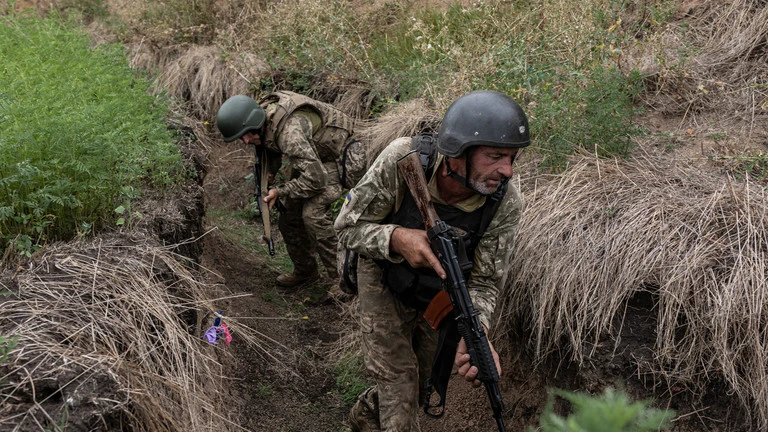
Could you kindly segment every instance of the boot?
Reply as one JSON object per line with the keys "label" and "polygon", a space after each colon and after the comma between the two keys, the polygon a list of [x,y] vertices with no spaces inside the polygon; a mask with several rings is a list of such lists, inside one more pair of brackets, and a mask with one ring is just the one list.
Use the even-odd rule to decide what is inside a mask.
{"label": "boot", "polygon": [[328,291],[328,298],[340,303],[344,303],[353,299],[354,295],[350,294],[343,290],[341,286],[345,284],[343,281],[337,278],[335,282],[332,278]]}
{"label": "boot", "polygon": [[374,387],[370,387],[362,394],[358,398],[357,402],[351,409],[348,419],[352,432],[381,432],[378,416],[378,395]]}
{"label": "boot", "polygon": [[293,287],[309,282],[316,280],[320,277],[317,271],[316,271],[307,275],[303,275],[297,274],[295,272],[281,274],[276,278],[276,282],[278,286],[288,288]]}

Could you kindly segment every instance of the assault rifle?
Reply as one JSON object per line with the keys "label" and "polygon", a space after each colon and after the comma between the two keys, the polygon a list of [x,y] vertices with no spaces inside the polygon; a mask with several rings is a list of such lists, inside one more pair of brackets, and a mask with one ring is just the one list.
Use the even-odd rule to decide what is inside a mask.
{"label": "assault rifle", "polygon": [[[446,272],[447,276],[442,288],[448,293],[459,335],[464,339],[470,356],[470,363],[478,368],[478,378],[485,386],[499,431],[505,431],[502,415],[504,407],[498,384],[499,376],[483,326],[479,319],[469,295],[460,262],[460,252],[465,250],[457,244],[462,241],[452,228],[439,218],[431,201],[423,167],[417,150],[412,150],[400,159],[397,164],[414,199],[424,221],[431,247]],[[431,389],[429,388],[424,410],[429,414]],[[442,402],[444,406],[444,394],[442,394]],[[454,323],[443,323],[443,325],[450,325]]]}
{"label": "assault rifle", "polygon": [[264,155],[260,155],[259,147],[254,145],[255,162],[253,167],[254,173],[255,192],[254,194],[263,223],[264,229],[263,238],[267,244],[270,256],[275,256],[274,244],[271,236],[271,225],[269,208],[263,200],[267,193],[268,189],[268,172],[267,159]]}

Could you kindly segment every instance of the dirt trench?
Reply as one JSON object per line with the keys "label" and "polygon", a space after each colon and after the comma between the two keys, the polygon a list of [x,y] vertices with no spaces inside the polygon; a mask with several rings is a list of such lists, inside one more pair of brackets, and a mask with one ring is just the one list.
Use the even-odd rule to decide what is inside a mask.
{"label": "dirt trench", "polygon": [[[255,349],[237,338],[225,349],[224,368],[232,373],[225,378],[232,402],[230,406],[241,427],[255,431],[348,431],[346,420],[350,406],[341,399],[334,363],[339,359],[333,350],[342,335],[357,331],[349,314],[349,305],[315,299],[318,285],[289,290],[278,289],[273,281],[279,272],[270,257],[239,247],[231,226],[217,227],[214,215],[244,207],[252,191],[245,180],[250,171],[246,149],[221,143],[211,147],[203,185],[205,206],[204,231],[211,232],[202,239],[201,264],[222,276],[216,297],[227,298],[217,302],[225,315],[236,317],[264,337],[263,350]],[[752,431],[745,421],[746,412],[734,398],[727,395],[726,386],[716,383],[704,392],[667,385],[641,373],[638,364],[652,359],[657,315],[651,295],[640,294],[629,302],[623,324],[615,323],[616,332],[597,344],[588,364],[579,367],[567,361],[569,352],[550,353],[544,362],[535,363],[529,346],[530,334],[522,322],[517,333],[496,340],[504,371],[500,384],[505,405],[504,420],[507,431],[523,431],[536,426],[547,403],[549,388],[599,393],[606,387],[623,388],[635,400],[653,399],[655,407],[675,409],[679,414],[672,431]],[[476,432],[497,430],[484,389],[471,387],[454,373],[449,388],[445,417],[435,420],[422,415],[421,423],[423,432],[454,431]],[[245,230],[255,243],[260,241],[261,225],[256,222],[243,222]],[[556,400],[555,409],[565,414],[569,407],[561,400]],[[273,228],[279,245],[280,234]]]}

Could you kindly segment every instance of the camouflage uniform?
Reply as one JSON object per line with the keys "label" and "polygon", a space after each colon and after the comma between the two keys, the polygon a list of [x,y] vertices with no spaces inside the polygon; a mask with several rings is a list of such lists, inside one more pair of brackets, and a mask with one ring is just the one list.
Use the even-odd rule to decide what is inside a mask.
{"label": "camouflage uniform", "polygon": [[[403,432],[419,431],[418,413],[424,394],[423,382],[429,375],[438,333],[430,328],[422,317],[423,311],[404,306],[381,282],[381,268],[372,260],[381,259],[402,263],[403,257],[392,253],[389,248],[391,235],[397,225],[380,223],[389,215],[398,209],[408,191],[395,162],[411,149],[411,138],[399,138],[386,148],[361,180],[349,193],[335,224],[340,243],[343,247],[357,251],[362,256],[358,268],[359,302],[366,366],[376,380],[376,385],[361,395],[349,416],[354,430],[391,431]],[[506,282],[522,207],[518,192],[511,185],[475,251],[472,270],[468,282],[469,292],[482,323],[488,327],[500,289]],[[484,204],[485,197],[476,195],[453,206],[470,213]],[[433,202],[443,204],[436,191],[435,175],[429,180],[429,188]],[[436,163],[438,168],[443,159],[440,155]]]}
{"label": "camouflage uniform", "polygon": [[278,226],[285,242],[288,253],[294,265],[294,273],[298,275],[311,275],[317,272],[317,264],[312,251],[316,249],[329,277],[333,279],[338,278],[337,257],[337,239],[330,207],[342,194],[337,165],[337,161],[342,147],[352,134],[352,119],[331,106],[291,92],[274,92],[259,102],[265,109],[267,116],[267,124],[264,137],[264,145],[269,152],[282,154],[286,159],[287,182],[276,187],[285,210],[280,216]]}

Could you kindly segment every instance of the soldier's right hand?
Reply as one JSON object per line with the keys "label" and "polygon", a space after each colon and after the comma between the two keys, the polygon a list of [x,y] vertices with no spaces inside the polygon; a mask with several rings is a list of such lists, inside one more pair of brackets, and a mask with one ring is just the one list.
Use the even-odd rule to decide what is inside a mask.
{"label": "soldier's right hand", "polygon": [[392,233],[390,240],[390,252],[401,255],[413,268],[426,267],[430,267],[434,269],[438,276],[442,279],[446,279],[446,274],[439,260],[432,250],[430,246],[426,231],[401,227],[397,227]]}

